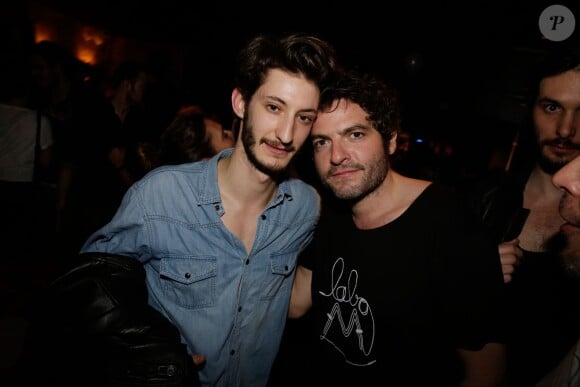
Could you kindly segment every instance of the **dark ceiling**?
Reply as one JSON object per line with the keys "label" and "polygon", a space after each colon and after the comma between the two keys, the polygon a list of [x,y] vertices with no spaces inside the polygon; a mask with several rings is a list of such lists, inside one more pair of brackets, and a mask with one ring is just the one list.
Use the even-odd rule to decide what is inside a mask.
{"label": "dark ceiling", "polygon": [[76,18],[102,27],[114,33],[147,40],[182,42],[190,43],[219,60],[231,58],[246,39],[257,32],[279,32],[300,30],[314,32],[331,41],[345,62],[395,76],[404,75],[411,59],[415,59],[423,72],[433,72],[439,79],[449,71],[458,71],[480,65],[485,68],[495,64],[505,50],[523,41],[537,39],[539,35],[537,24],[538,15],[548,2],[536,0],[522,1],[493,0],[483,1],[443,1],[403,0],[387,2],[360,0],[355,2],[305,1],[301,0],[282,3],[251,4],[247,2],[206,2],[167,0],[103,0],[96,2],[61,0],[34,0]]}
{"label": "dark ceiling", "polygon": [[342,40],[349,46],[360,44],[367,46],[393,45],[398,46],[419,43],[445,45],[459,40],[463,41],[480,40],[476,44],[491,40],[500,43],[499,39],[508,41],[533,30],[537,23],[537,16],[546,2],[537,0],[523,1],[449,1],[429,2],[421,0],[402,0],[395,2],[386,2],[359,0],[341,8],[337,2],[321,1],[256,4],[242,3],[206,2],[166,0],[104,0],[89,3],[80,1],[60,0],[34,0],[38,3],[48,5],[62,12],[104,27],[116,33],[142,38],[164,40],[196,41],[202,39],[225,43],[236,43],[250,34],[266,31],[305,30],[319,33]]}
{"label": "dark ceiling", "polygon": [[[116,34],[145,40],[187,43],[194,47],[201,60],[207,61],[206,70],[215,72],[212,79],[219,78],[219,73],[248,38],[258,32],[307,31],[317,33],[334,44],[343,62],[379,73],[400,88],[413,116],[407,121],[421,126],[424,122],[439,120],[447,124],[450,117],[462,123],[473,119],[474,110],[494,110],[501,102],[488,103],[505,94],[518,94],[509,86],[518,83],[513,80],[526,71],[525,62],[514,57],[514,48],[535,44],[541,37],[538,27],[538,18],[542,10],[555,2],[546,0],[430,1],[421,0],[375,1],[360,0],[352,2],[310,1],[272,2],[261,4],[245,2],[206,2],[166,0],[103,0],[96,2],[61,0],[34,0],[63,13],[101,27]],[[576,11],[578,6],[571,1],[556,1]]]}

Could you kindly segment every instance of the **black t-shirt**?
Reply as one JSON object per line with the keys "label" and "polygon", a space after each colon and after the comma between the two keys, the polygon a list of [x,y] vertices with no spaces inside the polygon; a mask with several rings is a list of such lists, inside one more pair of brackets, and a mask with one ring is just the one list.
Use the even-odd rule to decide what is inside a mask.
{"label": "black t-shirt", "polygon": [[532,386],[555,367],[577,340],[580,332],[580,280],[566,272],[558,255],[547,253],[535,253],[524,250],[524,257],[514,273],[512,281],[506,286],[506,299],[510,306],[506,323],[506,336],[508,368],[508,381],[510,386]]}
{"label": "black t-shirt", "polygon": [[357,386],[378,385],[409,386],[441,385],[453,386],[461,379],[462,370],[455,348],[479,349],[487,342],[502,342],[501,325],[503,312],[503,280],[497,246],[482,230],[479,222],[469,216],[451,190],[433,182],[400,217],[381,227],[369,230],[357,230],[349,211],[337,211],[324,208],[314,240],[300,258],[300,263],[313,271],[312,284],[313,306],[309,312],[310,342],[303,348],[310,358],[306,363],[308,371],[314,378],[304,379],[307,385],[342,385]]}

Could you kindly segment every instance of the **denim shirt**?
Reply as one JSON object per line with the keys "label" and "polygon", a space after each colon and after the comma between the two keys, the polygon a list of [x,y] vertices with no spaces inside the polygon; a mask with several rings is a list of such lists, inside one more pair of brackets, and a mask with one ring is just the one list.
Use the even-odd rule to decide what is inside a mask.
{"label": "denim shirt", "polygon": [[219,153],[211,159],[187,164],[159,167],[129,188],[113,220],[89,237],[80,252],[105,252],[135,257],[145,265],[150,305],[167,317],[178,328],[190,354],[204,354],[207,362],[199,374],[203,386],[265,386],[280,343],[287,316],[290,295],[298,255],[312,239],[313,231],[320,214],[320,197],[314,188],[297,179],[289,179],[280,183],[277,194],[257,219],[256,235],[251,251],[247,253],[244,244],[226,228],[220,218],[224,213],[217,182],[217,161],[231,156],[232,148]]}

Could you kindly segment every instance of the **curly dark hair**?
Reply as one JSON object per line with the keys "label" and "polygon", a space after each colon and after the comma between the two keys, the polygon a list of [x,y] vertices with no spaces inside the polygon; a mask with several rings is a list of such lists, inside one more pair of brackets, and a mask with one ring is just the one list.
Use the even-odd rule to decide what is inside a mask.
{"label": "curly dark hair", "polygon": [[530,79],[531,83],[530,92],[528,98],[530,107],[533,105],[538,95],[541,81],[546,78],[562,74],[568,71],[580,71],[580,48],[572,43],[552,42],[548,42],[543,49],[538,65],[531,71]]}
{"label": "curly dark hair", "polygon": [[401,120],[401,111],[398,91],[375,74],[369,73],[363,73],[357,70],[352,69],[343,72],[334,82],[322,91],[320,99],[320,111],[328,111],[336,106],[335,102],[342,100],[350,101],[359,105],[367,114],[367,118],[372,125],[381,135],[384,141],[387,142],[400,130]]}

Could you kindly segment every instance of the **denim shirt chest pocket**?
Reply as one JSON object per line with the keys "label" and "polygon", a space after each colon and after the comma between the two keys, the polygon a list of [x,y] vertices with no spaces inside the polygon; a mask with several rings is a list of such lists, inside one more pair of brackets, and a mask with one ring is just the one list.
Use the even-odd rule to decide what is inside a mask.
{"label": "denim shirt chest pocket", "polygon": [[164,295],[174,303],[182,307],[192,309],[211,306],[215,303],[216,295],[217,260],[215,256],[172,256],[161,259],[160,270],[160,278]]}
{"label": "denim shirt chest pocket", "polygon": [[272,254],[270,258],[270,263],[267,267],[261,299],[264,300],[270,299],[279,295],[283,295],[290,291],[293,278],[292,274],[296,265],[297,252],[292,252],[290,253]]}

